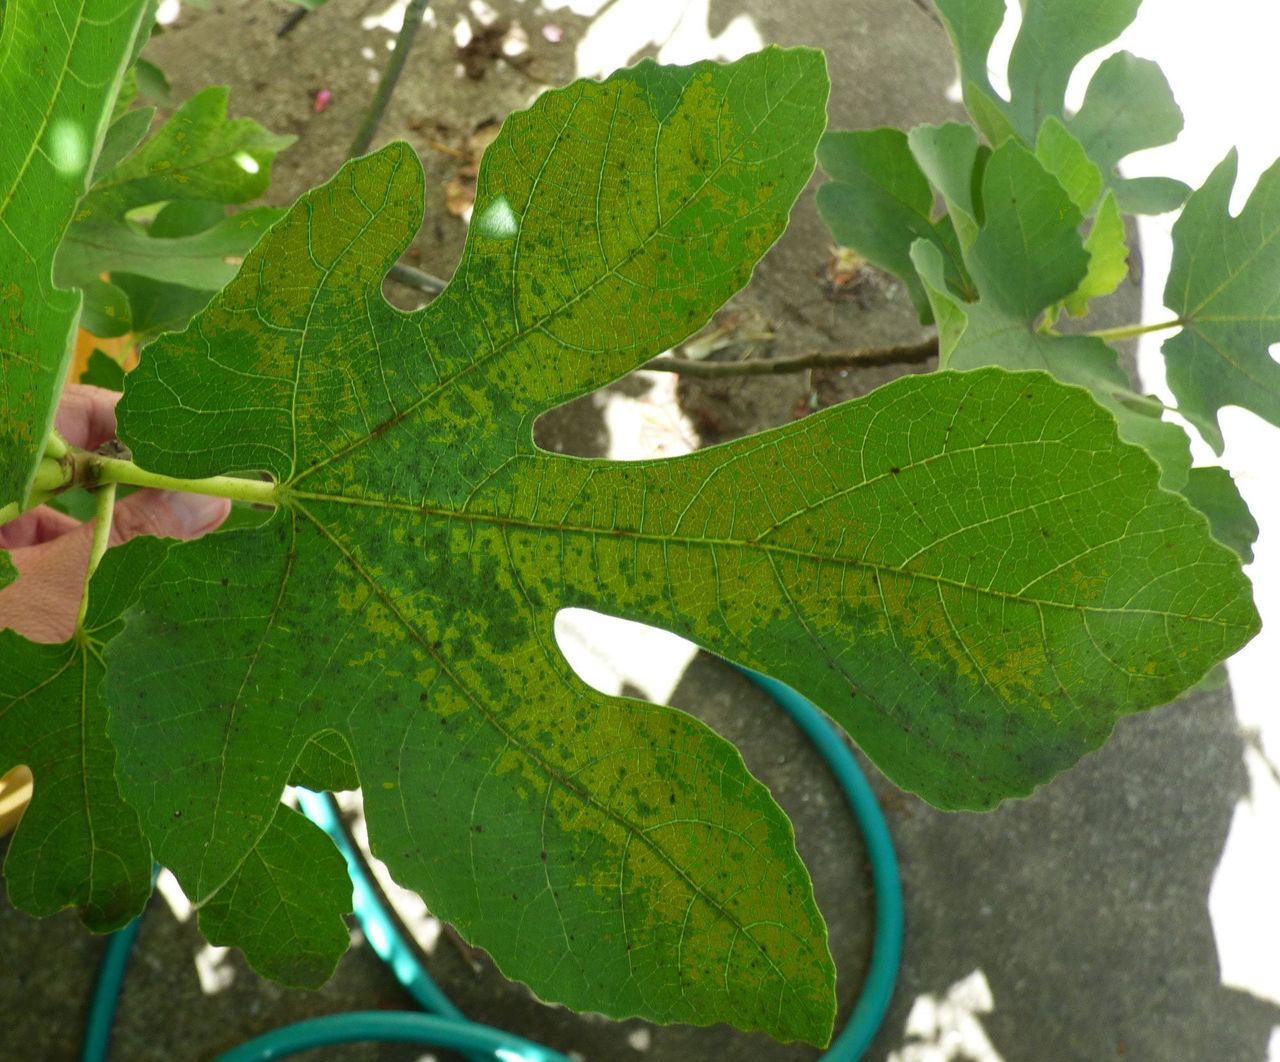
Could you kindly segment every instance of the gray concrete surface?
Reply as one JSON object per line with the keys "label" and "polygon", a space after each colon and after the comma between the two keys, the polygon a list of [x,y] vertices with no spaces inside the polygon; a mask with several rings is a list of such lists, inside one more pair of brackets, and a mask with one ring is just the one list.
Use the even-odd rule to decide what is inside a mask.
{"label": "gray concrete surface", "polygon": [[[1191,695],[1176,706],[1125,721],[1108,747],[1035,796],[985,816],[942,814],[887,785],[869,768],[899,849],[906,902],[906,943],[899,992],[870,1059],[915,1062],[967,1059],[1261,1062],[1280,1009],[1220,986],[1206,899],[1235,801],[1245,792],[1240,738],[1226,691]],[[301,139],[278,163],[271,198],[281,204],[336,169],[385,54],[386,32],[361,30],[360,18],[382,7],[359,0],[332,0],[281,41],[274,34],[287,7],[262,0],[215,0],[209,13],[188,12],[147,51],[170,74],[178,100],[211,81],[231,84],[233,109]],[[233,952],[222,963],[223,989],[204,994],[192,961],[203,945],[190,922],[180,923],[154,899],[138,940],[116,1026],[116,1059],[205,1060],[249,1036],[303,1016],[346,1009],[401,1007],[409,1001],[365,946],[354,947],[320,994],[283,990],[254,976]],[[414,247],[421,267],[446,276],[460,253],[465,227],[444,210],[444,186],[458,162],[432,142],[459,149],[474,126],[525,104],[539,87],[573,77],[573,46],[591,20],[518,0],[490,0],[498,14],[521,24],[531,42],[528,61],[479,63],[483,78],[456,77],[452,27],[467,5],[440,0],[435,30],[424,30],[382,132],[412,142],[427,166],[428,218]],[[814,754],[753,687],[712,659],[699,657],[673,697],[733,739],[791,816],[834,939],[843,1019],[858,993],[870,946],[870,892],[863,850],[837,793]],[[748,14],[764,40],[825,47],[833,79],[832,126],[907,125],[954,115],[943,94],[953,74],[945,37],[923,3],[912,0],[710,0],[707,30],[714,37],[737,15]],[[597,1061],[812,1060],[817,1052],[735,1032],[611,1023],[543,1005],[496,975],[482,957],[442,944],[432,954],[433,971],[466,1012]],[[856,298],[832,297],[823,275],[829,240],[813,209],[810,188],[789,230],[732,308],[778,328],[774,354],[916,338],[920,333],[904,293],[895,284],[873,283]],[[0,1060],[73,1058],[101,942],[86,936],[68,915],[35,924],[3,903],[0,907]],[[709,442],[788,420],[801,408],[863,393],[891,374],[882,372],[681,386],[683,409]],[[539,423],[542,444],[568,452],[599,453],[607,436],[596,403],[581,401]],[[418,1059],[419,1049],[366,1046],[311,1054],[327,1060]],[[1117,321],[1137,314],[1137,288],[1131,282],[1115,302]],[[330,108],[314,114],[311,95],[323,87],[334,93]],[[548,22],[565,29],[565,41],[552,45],[540,32]]]}

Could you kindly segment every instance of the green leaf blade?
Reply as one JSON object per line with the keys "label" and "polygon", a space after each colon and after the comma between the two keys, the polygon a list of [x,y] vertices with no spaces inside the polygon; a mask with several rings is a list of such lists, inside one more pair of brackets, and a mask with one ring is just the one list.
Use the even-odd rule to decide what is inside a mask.
{"label": "green leaf blade", "polygon": [[96,347],[91,353],[85,369],[80,376],[79,382],[119,392],[123,390],[125,373],[120,363]]}
{"label": "green leaf blade", "polygon": [[1269,354],[1270,345],[1280,341],[1276,310],[1277,278],[1280,268],[1280,164],[1274,164],[1262,174],[1238,218],[1230,215],[1229,203],[1236,176],[1236,157],[1234,149],[1191,196],[1173,229],[1173,254],[1164,303],[1182,319],[1183,329],[1163,344],[1170,388],[1178,401],[1178,407],[1219,454],[1224,445],[1218,422],[1219,409],[1232,404],[1248,409],[1271,423],[1280,425],[1280,364]]}
{"label": "green leaf blade", "polygon": [[289,807],[280,805],[264,835],[227,884],[206,900],[199,910],[199,927],[211,944],[239,946],[255,971],[289,986],[317,988],[326,982],[349,945],[349,933],[343,915],[351,910],[351,884],[344,859],[322,829]]}
{"label": "green leaf blade", "polygon": [[1083,146],[1058,118],[1049,118],[1042,123],[1034,147],[1035,156],[1047,172],[1054,176],[1083,216],[1090,213],[1102,190],[1103,180],[1100,170],[1088,156]]}
{"label": "green leaf blade", "polygon": [[1080,112],[1067,119],[1064,94],[1073,70],[1085,56],[1115,39],[1133,20],[1141,0],[1023,0],[1022,19],[1009,61],[1010,98],[1001,98],[992,87],[988,73],[989,53],[1006,14],[1002,0],[938,0],[937,5],[956,52],[966,108],[993,147],[1015,136],[1034,146],[1047,122],[1063,122],[1097,166],[1124,213],[1161,213],[1178,208],[1190,189],[1170,178],[1123,178],[1116,169],[1122,159],[1137,151],[1173,142],[1184,122],[1164,76],[1156,64],[1121,51],[1105,59],[1091,80]]}
{"label": "green leaf blade", "polygon": [[983,172],[982,196],[985,218],[969,256],[969,268],[985,300],[1017,319],[1030,322],[1046,307],[1060,300],[1076,289],[1086,274],[1089,262],[1078,232],[1083,216],[1056,178],[1049,173],[1030,151],[1015,141],[1007,141],[993,152]]}
{"label": "green leaf blade", "polygon": [[1187,483],[1182,492],[1194,506],[1207,516],[1216,539],[1234,550],[1246,565],[1254,560],[1253,545],[1258,538],[1259,528],[1227,469],[1213,466],[1191,468]]}
{"label": "green leaf blade", "polygon": [[[129,379],[119,421],[140,462],[185,473],[264,469],[281,481],[282,511],[259,531],[213,536],[180,550],[131,618],[132,644],[113,648],[135,674],[114,679],[113,730],[129,762],[122,774],[163,859],[198,898],[225,888],[269,823],[280,788],[312,735],[334,729],[350,743],[363,784],[375,850],[443,916],[541,994],[586,1009],[700,1023],[723,1021],[824,1044],[834,1019],[834,975],[823,926],[787,820],[724,739],[675,710],[604,697],[583,687],[553,646],[550,603],[534,607],[501,564],[507,545],[487,530],[470,566],[438,568],[428,560],[464,549],[466,497],[518,452],[532,453],[530,424],[543,409],[630,369],[710,316],[782,230],[790,204],[810,174],[827,82],[816,52],[770,50],[729,67],[639,68],[542,97],[530,112],[512,117],[485,158],[469,245],[449,290],[424,313],[404,316],[384,304],[377,287],[422,217],[421,170],[409,148],[397,145],[345,167],[329,185],[306,196],[251,254],[239,277],[183,335],[158,340]],[[178,741],[157,742],[148,667],[135,647],[168,639],[164,667],[191,680],[209,648],[195,619],[231,594],[239,614],[209,633],[248,671],[201,677],[210,710],[190,716]],[[293,689],[306,644],[331,654],[305,689]],[[416,561],[393,580],[384,544],[408,548]],[[210,595],[177,589],[199,571]],[[253,573],[221,588],[211,572]],[[224,754],[210,759],[194,751],[218,743]],[[199,335],[217,336],[217,357]]]}
{"label": "green leaf blade", "polygon": [[[1053,316],[1060,301],[1073,308],[1107,288],[1124,267],[1123,225],[1107,192],[1087,244],[1079,235],[1082,211],[1047,166],[1016,140],[1008,140],[993,152],[982,170],[980,197],[984,215],[965,257],[980,297],[965,303],[949,288],[943,260],[934,247],[921,240],[912,247],[912,259],[939,321],[940,366],[960,370],[995,364],[1011,369],[1043,369],[1063,381],[1084,386],[1116,417],[1122,439],[1145,447],[1162,467],[1163,485],[1174,491],[1184,485],[1191,461],[1188,440],[1179,427],[1161,419],[1162,406],[1134,393],[1113,349],[1099,338],[1052,335],[1038,327],[1046,310]],[[1049,121],[1041,145],[1052,166],[1063,170],[1081,200],[1097,189],[1096,171],[1057,121]]]}
{"label": "green leaf blade", "polygon": [[1079,112],[1067,119],[1066,125],[1096,163],[1125,213],[1161,213],[1178,208],[1190,190],[1186,185],[1168,178],[1122,178],[1116,170],[1121,160],[1131,153],[1172,143],[1183,129],[1183,117],[1164,75],[1156,63],[1122,51],[1105,59],[1091,80]]}
{"label": "green leaf blade", "polygon": [[[125,784],[162,859],[197,897],[223,889],[248,858],[243,849],[265,830],[289,765],[313,732],[341,728],[356,755],[374,850],[402,883],[421,892],[437,913],[491,953],[505,973],[570,1006],[698,1023],[728,1019],[790,1039],[822,1040],[830,1034],[832,971],[807,875],[790,846],[790,826],[731,746],[683,713],[586,691],[555,651],[549,613],[513,615],[513,577],[491,561],[480,571],[432,572],[430,593],[387,591],[374,581],[376,544],[384,535],[413,537],[429,555],[465,535],[478,563],[503,548],[499,539],[394,516],[351,536],[336,556],[322,524],[341,523],[317,504],[306,518],[279,517],[261,531],[214,535],[177,551],[130,621],[129,640],[113,644],[113,734],[127,762]],[[178,677],[197,674],[213,652],[244,661],[240,680],[256,695],[234,698],[232,682],[208,679],[164,693],[148,668]],[[191,599],[190,585],[215,584],[210,572],[246,572],[221,591]],[[780,924],[751,931],[744,913],[758,903]],[[204,686],[199,712],[178,730],[172,721]],[[239,617],[215,626],[201,621],[235,599]],[[320,584],[336,595],[339,610],[313,608]],[[501,579],[487,605],[474,588],[490,577]],[[164,643],[169,651],[150,666],[140,647]],[[301,691],[291,679],[305,666],[312,678]],[[321,650],[329,662],[318,669],[306,646]],[[196,751],[217,745],[222,754],[211,762]],[[752,970],[773,955],[779,972]]]}
{"label": "green leaf blade", "polygon": [[0,503],[25,500],[53,414],[70,350],[81,297],[53,285],[52,270],[55,252],[86,185],[141,18],[142,0],[51,0],[47,3],[11,0],[0,26],[0,114],[4,114],[5,134],[0,152],[0,260],[6,267],[0,286],[0,425]]}
{"label": "green leaf blade", "polygon": [[[294,136],[272,134],[251,119],[227,119],[229,92],[224,86],[210,86],[186,101],[138,150],[121,153],[121,160],[99,179],[79,206],[85,217],[118,217],[140,206],[176,200],[209,200],[230,204],[244,203],[263,194],[269,184],[271,165],[276,155],[294,142]],[[143,111],[130,112],[120,120],[120,126],[143,120],[132,116],[147,113]]]}
{"label": "green leaf blade", "polygon": [[1093,219],[1084,246],[1089,255],[1089,270],[1078,287],[1065,301],[1066,308],[1073,316],[1082,317],[1088,312],[1089,304],[1093,299],[1104,297],[1116,291],[1128,272],[1128,252],[1124,220],[1114,192],[1109,190],[1104,196]]}
{"label": "green leaf blade", "polygon": [[252,208],[199,227],[160,224],[149,231],[129,220],[131,212],[159,203],[168,203],[157,221],[184,209],[189,213],[217,204],[242,204],[265,192],[275,156],[296,138],[272,134],[252,120],[227,118],[228,92],[224,86],[211,86],[186,101],[140,148],[136,146],[149,121],[150,110],[127,111],[113,126],[107,142],[114,164],[95,178],[95,183],[79,204],[56,260],[56,276],[62,284],[92,285],[102,272],[122,272],[192,289],[215,291],[236,274],[237,263],[282,212],[264,207]]}
{"label": "green leaf blade", "polygon": [[976,237],[982,214],[979,191],[982,172],[989,149],[980,146],[973,126],[962,123],[949,122],[941,125],[919,125],[908,133],[908,142],[911,152],[928,180],[941,193],[963,250],[967,253]]}
{"label": "green leaf blade", "polygon": [[1015,316],[984,300],[963,304],[944,287],[942,265],[932,247],[919,243],[913,250],[913,258],[930,294],[940,326],[940,362],[944,368],[967,370],[996,364],[1012,370],[1044,370],[1063,382],[1086,388],[1115,417],[1121,439],[1144,448],[1160,464],[1163,487],[1177,491],[1184,485],[1191,463],[1188,437],[1177,425],[1162,419],[1163,406],[1157,401],[1134,393],[1112,347],[1096,337],[1045,334],[1034,328],[1031,320]]}
{"label": "green leaf blade", "polygon": [[[425,312],[401,315],[384,304],[378,285],[421,219],[421,172],[403,145],[357,161],[301,200],[250,255],[238,278],[181,334],[156,341],[127,381],[121,427],[140,464],[185,477],[264,469],[278,480],[278,510],[266,525],[175,547],[111,647],[111,732],[122,753],[121,779],[160,855],[198,900],[227,886],[271,825],[281,789],[314,736],[336,730],[350,746],[364,790],[373,847],[399,879],[539,994],[585,1009],[699,1023],[721,1021],[824,1044],[834,1017],[834,974],[820,917],[787,820],[728,743],[682,712],[592,692],[570,670],[553,639],[555,613],[576,605],[655,623],[791,683],[838,719],[895,780],[942,806],[981,808],[1029,791],[1100,743],[1120,716],[1172,697],[1257,629],[1238,559],[1211,539],[1204,519],[1157,485],[1157,470],[1085,393],[1040,375],[992,369],[908,379],[793,426],[674,461],[625,464],[562,458],[535,449],[530,426],[540,411],[635,367],[704,319],[775,238],[810,169],[826,81],[812,53],[770,51],[728,67],[638,68],[598,85],[579,83],[511,119],[485,160],[469,247],[448,291]],[[1077,286],[1086,259],[1078,235],[1052,278]],[[981,260],[1016,244],[999,219]]]}
{"label": "green leaf blade", "polygon": [[965,104],[975,122],[994,147],[1016,133],[1007,115],[1007,101],[1000,99],[991,84],[988,69],[988,55],[1005,18],[1005,7],[1002,0],[936,0],[936,6],[951,39],[956,55]]}
{"label": "green leaf blade", "polygon": [[1034,143],[1042,122],[1048,117],[1063,119],[1063,101],[1072,71],[1085,56],[1115,39],[1134,19],[1142,0],[1024,0],[1022,22],[1009,59],[1010,117],[1026,142]]}
{"label": "green leaf blade", "polygon": [[932,321],[931,306],[910,260],[910,246],[917,239],[928,239],[943,251],[951,284],[962,292],[971,286],[962,261],[958,241],[950,221],[935,222],[932,217],[934,196],[928,181],[912,155],[906,134],[899,130],[886,128],[825,134],[818,148],[818,162],[833,180],[819,187],[817,198],[818,211],[840,245],[847,246],[872,263],[894,274],[904,282],[922,322]]}
{"label": "green leaf blade", "polygon": [[98,272],[121,272],[206,292],[218,290],[236,275],[241,260],[283,212],[271,207],[253,207],[227,218],[211,228],[189,236],[158,238],[142,233],[128,225],[114,221],[82,220],[73,225],[59,251],[59,276],[82,285],[91,285]]}
{"label": "green leaf blade", "polygon": [[73,905],[86,926],[98,933],[118,929],[140,912],[151,890],[151,855],[134,810],[123,800],[114,775],[117,754],[107,735],[107,711],[99,691],[103,678],[102,647],[119,629],[118,617],[137,591],[138,584],[160,561],[168,546],[153,538],[141,538],[108,553],[95,576],[85,626],[71,641],[59,644],[34,644],[10,630],[0,631],[0,773],[20,763],[28,765],[34,777],[34,795],[9,847],[4,869],[9,895],[15,906],[39,918]]}
{"label": "green leaf blade", "polygon": [[[1028,791],[1102,742],[1119,716],[1170,699],[1257,627],[1237,559],[1207,538],[1203,521],[1179,498],[1156,488],[1156,470],[1142,450],[1116,443],[1114,421],[1079,389],[1062,386],[1044,374],[985,371],[909,378],[799,425],[674,461],[578,473],[581,489],[564,524],[583,523],[578,556],[594,530],[591,564],[562,562],[546,580],[573,588],[572,605],[602,608],[598,580],[610,587],[610,612],[658,624],[786,681],[824,707],[895,781],[943,807],[981,808]],[[627,498],[645,498],[645,534],[629,531],[622,515]],[[549,549],[520,565],[524,581],[553,566]]]}

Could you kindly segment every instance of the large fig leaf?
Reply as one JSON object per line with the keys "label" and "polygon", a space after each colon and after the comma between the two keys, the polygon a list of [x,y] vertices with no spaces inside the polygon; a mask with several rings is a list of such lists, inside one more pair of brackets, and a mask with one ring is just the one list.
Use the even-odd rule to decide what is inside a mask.
{"label": "large fig leaf", "polygon": [[52,270],[55,252],[86,185],[142,15],[144,0],[13,0],[0,7],[0,212],[0,407],[0,505],[25,499],[52,419],[80,305],[80,295],[53,287]]}
{"label": "large fig leaf", "polygon": [[1173,229],[1173,255],[1164,303],[1178,314],[1183,329],[1163,344],[1169,386],[1178,401],[1179,412],[1189,419],[1219,454],[1224,446],[1217,415],[1223,406],[1239,405],[1280,426],[1280,365],[1269,351],[1280,338],[1280,192],[1280,161],[1263,173],[1238,217],[1231,217],[1229,205],[1238,163],[1233,149],[1189,200]]}
{"label": "large fig leaf", "polygon": [[311,737],[336,731],[351,750],[364,791],[372,845],[397,878],[542,996],[585,1009],[699,1023],[721,1021],[821,1043],[830,1035],[834,993],[824,930],[787,821],[729,744],[686,714],[592,691],[574,675],[553,640],[556,611],[574,605],[655,623],[792,684],[819,702],[895,780],[945,807],[984,807],[1031,789],[1100,744],[1120,715],[1172,698],[1257,629],[1240,564],[1185,501],[1158,488],[1158,470],[1086,393],[1040,374],[991,370],[910,378],[799,424],[674,461],[583,461],[538,451],[530,430],[539,413],[637,366],[705,321],[777,235],[812,166],[826,84],[814,52],[771,50],[728,66],[640,67],[549,94],[509,121],[484,158],[468,248],[449,289],[426,310],[403,315],[380,298],[380,282],[422,219],[422,171],[404,144],[355,162],[300,201],[251,253],[236,280],[181,334],[156,340],[126,383],[121,429],[140,465],[180,477],[265,471],[276,480],[277,511],[266,525],[174,547],[109,650],[111,731],[121,755],[120,779],[158,853],[199,900],[239,871]]}
{"label": "large fig leaf", "polygon": [[[211,536],[165,567],[115,648],[115,736],[129,761],[120,772],[161,858],[200,901],[238,870],[309,736],[326,729],[341,733],[357,759],[375,851],[446,918],[542,995],[584,1009],[703,1023],[726,1020],[785,1038],[826,1042],[834,1019],[834,968],[789,823],[726,741],[678,711],[595,694],[579,681],[555,648],[547,571],[511,567],[508,556],[541,540],[477,516],[515,484],[532,485],[545,474],[552,510],[571,504],[565,481],[531,445],[531,423],[543,409],[615,377],[699,326],[751,273],[808,177],[824,119],[826,79],[818,52],[771,50],[728,67],[661,68],[652,63],[542,97],[530,111],[512,118],[486,157],[468,249],[452,286],[424,314],[402,315],[382,301],[378,285],[422,220],[422,170],[405,144],[353,164],[300,202],[249,257],[239,276],[181,336],[158,340],[127,384],[120,425],[140,462],[199,476],[198,468],[266,469],[292,494],[262,530]],[[221,617],[205,634],[225,646],[216,663],[197,628],[213,609]],[[563,541],[575,555],[588,544],[580,533]]]}

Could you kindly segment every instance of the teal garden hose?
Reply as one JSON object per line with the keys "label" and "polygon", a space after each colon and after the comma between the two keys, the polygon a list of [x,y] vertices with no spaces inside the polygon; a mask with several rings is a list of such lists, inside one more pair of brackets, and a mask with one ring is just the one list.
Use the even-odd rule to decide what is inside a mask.
{"label": "teal garden hose", "polygon": [[[394,1041],[461,1050],[471,1062],[570,1062],[565,1055],[508,1033],[467,1020],[429,976],[398,920],[388,909],[370,877],[368,867],[343,828],[331,797],[298,789],[300,808],[329,834],[346,858],[353,885],[353,907],[367,941],[425,1013],[378,1011],[342,1013],[294,1023],[255,1038],[223,1054],[217,1062],[264,1062],[322,1046],[367,1041]],[[878,1030],[889,1005],[899,968],[903,933],[902,897],[896,857],[888,829],[870,786],[837,731],[808,700],[777,680],[744,669],[743,673],[769,694],[805,734],[833,773],[862,832],[871,868],[875,899],[875,932],[870,966],[851,1018],[818,1062],[855,1062],[862,1057]],[[137,919],[109,938],[92,997],[81,1054],[81,1062],[106,1062],[112,1020],[137,926]]]}

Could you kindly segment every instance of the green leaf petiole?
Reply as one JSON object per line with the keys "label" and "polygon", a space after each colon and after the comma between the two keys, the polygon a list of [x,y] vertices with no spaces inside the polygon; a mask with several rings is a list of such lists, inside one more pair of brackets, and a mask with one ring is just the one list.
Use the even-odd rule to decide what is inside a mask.
{"label": "green leaf petiole", "polygon": [[108,547],[116,494],[116,483],[109,483],[97,492],[93,535],[87,569],[75,627],[78,637],[83,630],[88,610],[90,589],[94,575]]}
{"label": "green leaf petiole", "polygon": [[1184,326],[1185,322],[1181,317],[1170,320],[1148,324],[1136,324],[1092,331],[1083,334],[1090,337],[1101,339],[1108,342],[1133,338],[1149,333],[1180,328]]}
{"label": "green leaf petiole", "polygon": [[0,508],[0,525],[14,520],[30,507],[39,503],[49,496],[74,487],[95,488],[117,484],[222,497],[241,502],[275,505],[277,501],[277,486],[273,481],[227,476],[187,479],[156,474],[140,468],[131,461],[107,457],[68,447],[61,459],[46,455],[38,465],[31,492],[31,504],[25,507],[13,502]]}
{"label": "green leaf petiole", "polygon": [[117,483],[140,487],[184,492],[221,497],[243,502],[274,505],[277,501],[277,485],[270,480],[252,479],[230,476],[218,476],[196,479],[186,479],[153,473],[139,467],[130,461],[87,454],[88,463],[96,472],[90,483]]}

